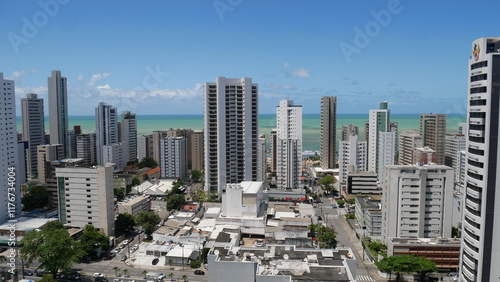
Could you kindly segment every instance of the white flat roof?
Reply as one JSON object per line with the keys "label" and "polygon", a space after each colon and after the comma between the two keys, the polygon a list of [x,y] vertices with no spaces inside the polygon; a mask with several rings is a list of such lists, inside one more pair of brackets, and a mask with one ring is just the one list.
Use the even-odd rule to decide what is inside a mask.
{"label": "white flat roof", "polygon": [[259,190],[263,189],[263,182],[244,181],[240,184],[241,186],[244,194],[255,194],[259,192]]}
{"label": "white flat roof", "polygon": [[11,224],[15,224],[15,227],[16,231],[29,231],[34,230],[40,228],[49,222],[58,220],[54,218],[37,218],[25,217],[21,217],[14,220],[18,221],[16,222],[6,222],[1,225],[0,226],[0,230],[8,230],[11,225]]}

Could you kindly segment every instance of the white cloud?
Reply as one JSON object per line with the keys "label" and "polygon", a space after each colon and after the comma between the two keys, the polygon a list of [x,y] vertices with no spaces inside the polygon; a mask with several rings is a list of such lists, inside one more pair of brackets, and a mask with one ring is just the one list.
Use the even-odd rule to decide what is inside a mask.
{"label": "white cloud", "polygon": [[288,68],[290,65],[291,64],[287,62],[286,61],[283,65],[284,68]]}
{"label": "white cloud", "polygon": [[30,70],[23,70],[13,71],[9,77],[6,78],[12,80],[17,80],[23,76],[27,74],[36,72],[35,68]]}
{"label": "white cloud", "polygon": [[89,86],[93,86],[97,81],[104,79],[111,75],[111,73],[104,73],[100,74],[93,74],[89,82],[88,83]]}
{"label": "white cloud", "polygon": [[296,88],[293,84],[285,84],[271,83],[267,83],[263,85],[265,86],[264,87],[272,89],[279,89],[288,90],[292,90]]}
{"label": "white cloud", "polygon": [[295,77],[300,78],[309,78],[310,76],[310,75],[309,71],[303,68],[299,68],[295,70],[291,70],[287,73]]}
{"label": "white cloud", "polygon": [[39,98],[47,95],[48,92],[47,87],[41,86],[38,86],[34,87],[17,87],[15,88],[15,92],[16,96],[25,98],[26,94],[32,93],[40,95],[39,96]]}

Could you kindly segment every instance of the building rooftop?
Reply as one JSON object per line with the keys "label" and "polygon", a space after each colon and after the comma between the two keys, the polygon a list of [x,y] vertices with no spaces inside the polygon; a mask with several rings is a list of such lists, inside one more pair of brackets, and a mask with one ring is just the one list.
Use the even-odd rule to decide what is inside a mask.
{"label": "building rooftop", "polygon": [[240,183],[241,186],[244,194],[255,194],[259,192],[259,190],[262,190],[264,185],[263,182],[245,181],[244,181]]}
{"label": "building rooftop", "polygon": [[0,230],[9,230],[10,226],[14,223],[16,228],[16,231],[31,231],[33,230],[42,228],[43,226],[49,222],[58,220],[55,218],[38,218],[24,217],[20,217],[16,219],[15,218],[16,222],[12,221],[8,222],[6,222],[0,225]]}
{"label": "building rooftop", "polygon": [[378,201],[372,198],[373,197],[363,196],[356,196],[356,200],[363,209],[373,209],[380,208],[380,201]]}
{"label": "building rooftop", "polygon": [[136,204],[142,201],[149,200],[149,197],[145,195],[136,195],[138,196],[133,196],[130,198],[118,203],[118,205],[129,205],[131,206]]}
{"label": "building rooftop", "polygon": [[431,245],[435,246],[440,245],[447,245],[449,246],[451,244],[460,246],[461,242],[461,238],[400,238],[392,237],[388,240],[394,244],[398,244],[398,245],[402,244],[415,245]]}

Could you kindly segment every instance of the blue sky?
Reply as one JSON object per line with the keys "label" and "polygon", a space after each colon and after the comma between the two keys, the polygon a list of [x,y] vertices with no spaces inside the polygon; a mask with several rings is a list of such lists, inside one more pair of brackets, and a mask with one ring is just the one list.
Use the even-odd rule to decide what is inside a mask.
{"label": "blue sky", "polygon": [[21,98],[31,91],[47,98],[47,78],[52,70],[59,70],[68,78],[70,115],[92,115],[99,101],[105,101],[117,107],[119,111],[130,110],[139,114],[203,114],[203,82],[214,81],[216,76],[237,77],[251,77],[259,86],[260,114],[274,113],[280,99],[291,99],[303,107],[304,113],[319,113],[320,96],[338,96],[337,113],[365,113],[378,107],[379,101],[387,100],[393,113],[464,113],[467,90],[467,64],[473,40],[480,37],[500,35],[498,15],[500,2],[492,0],[388,1],[334,1],[206,0],[173,1],[81,0],[26,0],[22,1],[3,1],[0,10],[3,35],[0,40],[1,59],[0,72],[16,81],[16,95]]}

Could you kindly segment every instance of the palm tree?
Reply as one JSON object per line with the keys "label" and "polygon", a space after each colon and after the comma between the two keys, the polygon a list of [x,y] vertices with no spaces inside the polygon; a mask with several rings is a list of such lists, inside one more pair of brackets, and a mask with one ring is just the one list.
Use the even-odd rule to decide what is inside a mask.
{"label": "palm tree", "polygon": [[128,269],[124,269],[123,271],[124,277],[128,277],[128,274],[127,276],[128,272]]}
{"label": "palm tree", "polygon": [[143,270],[141,273],[141,274],[145,279],[148,271],[147,270]]}
{"label": "palm tree", "polygon": [[172,269],[173,260],[172,259],[168,259],[168,261],[167,261],[170,266],[170,269]]}
{"label": "palm tree", "polygon": [[188,279],[188,276],[184,274],[182,277],[182,279],[185,281],[183,282],[188,282],[187,277]]}
{"label": "palm tree", "polygon": [[116,267],[113,267],[114,272],[115,270],[115,276],[118,276],[118,271],[121,269],[119,267],[115,266]]}
{"label": "palm tree", "polygon": [[173,280],[173,278],[174,274],[172,273],[171,273],[168,275],[171,281]]}

